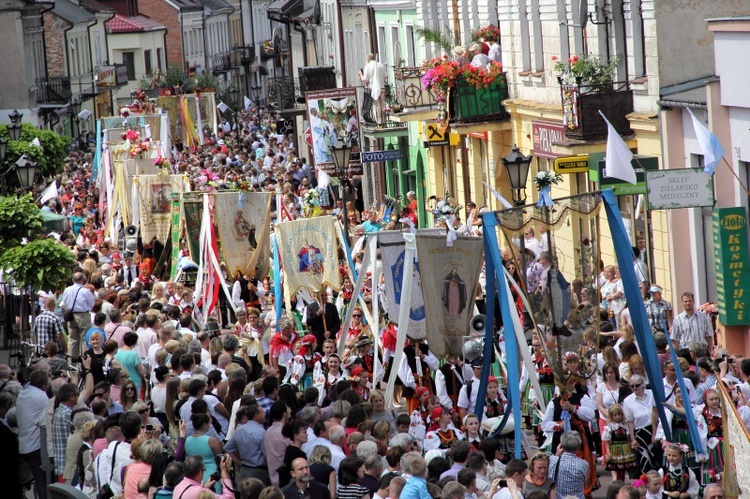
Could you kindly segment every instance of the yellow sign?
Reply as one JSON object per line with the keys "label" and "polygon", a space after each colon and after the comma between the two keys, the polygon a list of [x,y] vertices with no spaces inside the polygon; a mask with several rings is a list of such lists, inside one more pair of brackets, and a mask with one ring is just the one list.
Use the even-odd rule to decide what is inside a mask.
{"label": "yellow sign", "polygon": [[589,168],[589,162],[588,155],[581,155],[577,156],[565,157],[556,158],[554,162],[554,170],[556,173],[565,174],[579,173],[588,172]]}
{"label": "yellow sign", "polygon": [[438,146],[449,145],[450,141],[449,137],[450,133],[447,131],[441,131],[437,124],[426,124],[424,134],[424,142],[426,147],[431,147]]}

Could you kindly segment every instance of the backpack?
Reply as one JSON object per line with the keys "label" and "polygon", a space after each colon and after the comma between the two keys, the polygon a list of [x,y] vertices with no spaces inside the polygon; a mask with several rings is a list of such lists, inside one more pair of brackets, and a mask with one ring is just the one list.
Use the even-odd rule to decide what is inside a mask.
{"label": "backpack", "polygon": [[85,480],[85,472],[84,461],[83,459],[85,451],[91,449],[87,444],[83,444],[79,449],[77,454],[76,465],[76,476],[73,478],[77,478],[72,485],[75,486],[79,484],[82,485]]}
{"label": "backpack", "polygon": [[156,489],[155,489],[153,497],[153,499],[172,499],[173,497],[173,490],[164,488],[165,487],[160,487]]}

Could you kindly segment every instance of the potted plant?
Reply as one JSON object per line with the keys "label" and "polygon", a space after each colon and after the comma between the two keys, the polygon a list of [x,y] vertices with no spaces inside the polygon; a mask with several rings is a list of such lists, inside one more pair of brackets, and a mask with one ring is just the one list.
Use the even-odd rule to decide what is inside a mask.
{"label": "potted plant", "polygon": [[613,82],[613,77],[618,61],[616,57],[605,63],[601,62],[597,57],[588,55],[581,57],[574,55],[564,61],[559,60],[557,56],[551,56],[555,64],[553,70],[557,73],[558,81],[562,84],[572,85],[573,84],[591,86],[596,90],[605,90],[610,88]]}

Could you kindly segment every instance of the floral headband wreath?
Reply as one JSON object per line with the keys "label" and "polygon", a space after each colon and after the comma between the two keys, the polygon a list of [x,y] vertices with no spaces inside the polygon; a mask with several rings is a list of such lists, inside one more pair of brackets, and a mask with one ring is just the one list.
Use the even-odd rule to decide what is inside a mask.
{"label": "floral headband wreath", "polygon": [[670,449],[677,450],[683,455],[687,454],[689,451],[688,445],[681,443],[676,442],[672,442],[667,445],[667,449]]}

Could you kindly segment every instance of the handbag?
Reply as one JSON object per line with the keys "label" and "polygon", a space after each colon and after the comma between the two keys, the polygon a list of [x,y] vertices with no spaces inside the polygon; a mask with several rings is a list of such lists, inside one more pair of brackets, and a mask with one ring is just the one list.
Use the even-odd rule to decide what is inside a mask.
{"label": "handbag", "polygon": [[78,295],[83,286],[81,286],[76,293],[72,306],[70,311],[66,311],[63,315],[64,320],[67,322],[73,322],[74,320],[74,313],[71,309],[75,307],[75,303]]}
{"label": "handbag", "polygon": [[[109,483],[102,485],[100,485],[98,494],[97,495],[97,499],[111,499],[114,497],[114,493],[111,488]],[[117,447],[121,444],[117,442],[113,450],[113,454],[111,464],[111,471],[109,481],[111,481],[114,474],[114,463],[115,465]]]}

